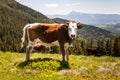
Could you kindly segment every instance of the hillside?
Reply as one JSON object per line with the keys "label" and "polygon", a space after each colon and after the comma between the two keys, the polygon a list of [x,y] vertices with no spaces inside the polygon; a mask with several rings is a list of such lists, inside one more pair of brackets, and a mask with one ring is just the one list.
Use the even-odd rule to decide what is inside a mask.
{"label": "hillside", "polygon": [[[111,32],[97,27],[92,25],[85,25],[83,28],[78,31],[78,35],[79,33],[80,37],[83,37],[85,39],[91,38],[91,37],[95,40],[97,40],[101,38],[107,38],[114,39],[116,35],[116,34]],[[70,21],[65,19],[59,18],[54,18],[53,20],[59,23],[64,23],[68,21]]]}
{"label": "hillside", "polygon": [[34,10],[20,4],[14,0],[0,0],[0,50],[5,51],[9,51],[7,50],[14,51],[20,51],[20,46],[22,34],[22,29],[26,24],[35,22],[39,22],[54,23],[54,21],[48,18],[44,15]]}
{"label": "hillside", "polygon": [[101,24],[112,23],[120,23],[120,15],[114,14],[94,14],[84,13],[72,11],[72,12],[69,13],[65,15],[47,15],[48,17],[53,18],[60,18],[64,19],[73,20],[83,23],[91,25]]}
{"label": "hillside", "polygon": [[109,31],[113,32],[117,34],[120,34],[120,23],[116,23],[118,24],[103,24],[97,25],[98,27]]}
{"label": "hillside", "polygon": [[69,20],[64,19],[60,18],[53,18],[55,19],[51,19],[58,23],[62,23],[63,24],[69,21]]}
{"label": "hillside", "polygon": [[0,79],[5,80],[120,80],[120,59],[116,57],[105,56],[101,57],[87,56],[80,55],[74,56],[76,55],[70,55],[70,61],[68,62],[62,62],[61,59],[61,55],[59,54],[45,54],[37,53],[31,54],[31,59],[29,62],[25,62],[25,54],[21,54],[8,52],[0,52]]}
{"label": "hillside", "polygon": [[95,40],[97,40],[101,38],[107,38],[114,39],[116,35],[116,34],[106,30],[99,28],[95,26],[89,25],[85,25],[85,27],[84,27],[80,30],[78,31],[80,32],[78,32],[80,36],[86,39],[91,38],[91,37]]}
{"label": "hillside", "polygon": [[[53,21],[52,20],[48,18],[44,15],[43,14],[32,9],[19,3],[14,0],[2,0],[0,1],[1,5],[3,5],[9,10],[14,10],[12,11],[17,12],[22,15],[26,15],[26,16],[31,18],[35,20],[37,22],[42,22],[53,23]],[[31,22],[33,21],[28,21]],[[15,14],[14,12],[13,14]],[[19,16],[19,15],[18,14],[18,16]],[[22,18],[23,18],[23,17],[22,16]]]}

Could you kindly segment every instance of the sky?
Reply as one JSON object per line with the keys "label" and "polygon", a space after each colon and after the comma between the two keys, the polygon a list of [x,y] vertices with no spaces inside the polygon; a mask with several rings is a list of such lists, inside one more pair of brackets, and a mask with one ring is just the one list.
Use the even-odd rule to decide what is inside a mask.
{"label": "sky", "polygon": [[72,11],[80,12],[85,13],[103,14],[120,14],[120,0],[15,0],[18,2],[33,9],[35,9],[35,10],[47,15],[53,15],[57,14],[64,15],[70,13]]}

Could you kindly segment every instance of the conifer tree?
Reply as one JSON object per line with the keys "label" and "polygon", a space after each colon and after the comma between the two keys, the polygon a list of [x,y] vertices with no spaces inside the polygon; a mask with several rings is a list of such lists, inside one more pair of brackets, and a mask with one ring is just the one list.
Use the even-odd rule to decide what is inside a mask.
{"label": "conifer tree", "polygon": [[103,38],[99,39],[98,38],[97,44],[97,48],[99,51],[101,55],[105,55],[106,54],[105,45],[105,39]]}
{"label": "conifer tree", "polygon": [[111,39],[107,39],[106,44],[106,55],[111,56],[113,52],[113,44]]}
{"label": "conifer tree", "polygon": [[114,41],[114,49],[112,50],[115,52],[111,55],[116,56],[120,56],[120,37],[118,36],[117,36]]}

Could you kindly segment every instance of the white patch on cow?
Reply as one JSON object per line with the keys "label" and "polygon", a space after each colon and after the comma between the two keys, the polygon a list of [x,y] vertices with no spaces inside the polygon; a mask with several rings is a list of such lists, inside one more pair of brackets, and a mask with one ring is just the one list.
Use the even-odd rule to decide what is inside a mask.
{"label": "white patch on cow", "polygon": [[35,43],[34,41],[29,41],[28,48],[29,46],[34,47]]}
{"label": "white patch on cow", "polygon": [[31,26],[30,27],[40,24],[38,23],[33,23],[29,25]]}
{"label": "white patch on cow", "polygon": [[70,22],[68,28],[68,33],[71,38],[75,38],[77,34],[77,23],[74,23]]}
{"label": "white patch on cow", "polygon": [[64,44],[66,56],[67,62],[69,59],[69,52],[68,48],[72,45],[68,43],[66,43]]}
{"label": "white patch on cow", "polygon": [[50,46],[59,46],[59,45],[58,41],[55,41],[50,43],[46,43],[42,41],[38,38],[34,40],[34,43],[38,42],[42,45],[49,47]]}
{"label": "white patch on cow", "polygon": [[73,47],[73,43],[69,44],[70,43],[66,43],[64,44],[65,48],[66,49],[70,47]]}
{"label": "white patch on cow", "polygon": [[67,48],[70,46],[69,43],[65,43],[64,45],[66,49]]}

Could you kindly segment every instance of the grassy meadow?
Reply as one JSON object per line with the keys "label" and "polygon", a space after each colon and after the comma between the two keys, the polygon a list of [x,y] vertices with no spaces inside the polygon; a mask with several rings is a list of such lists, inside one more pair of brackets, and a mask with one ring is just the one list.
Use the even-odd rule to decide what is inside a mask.
{"label": "grassy meadow", "polygon": [[31,55],[31,59],[29,62],[25,62],[25,54],[21,53],[9,52],[0,52],[0,80],[120,80],[120,58],[118,57],[103,56],[101,57],[88,56],[78,55],[70,55],[70,61],[68,62],[62,62],[61,59],[61,54],[51,54],[33,53]]}

